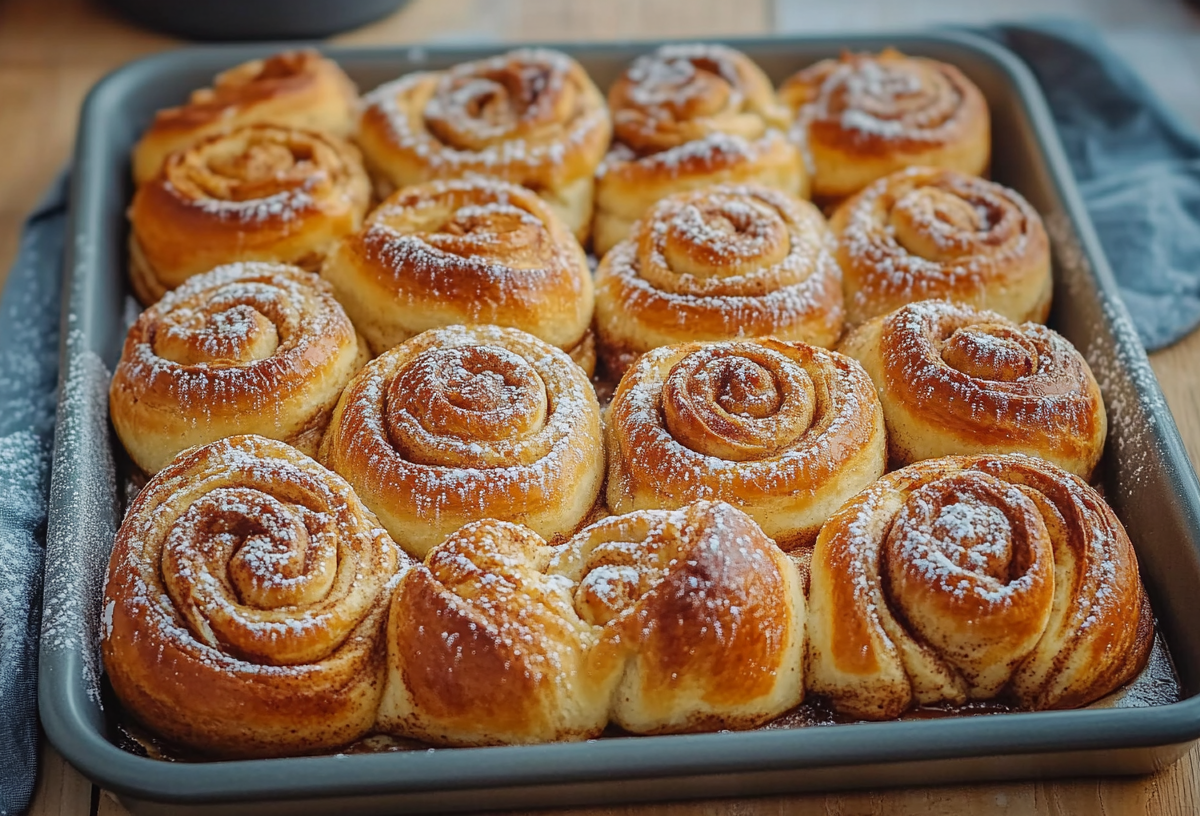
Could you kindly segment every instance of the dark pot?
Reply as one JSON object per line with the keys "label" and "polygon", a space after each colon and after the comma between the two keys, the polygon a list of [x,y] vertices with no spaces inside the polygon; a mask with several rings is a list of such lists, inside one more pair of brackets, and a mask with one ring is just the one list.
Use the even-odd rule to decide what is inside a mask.
{"label": "dark pot", "polygon": [[137,24],[183,38],[201,40],[266,40],[317,39],[358,27],[388,15],[409,1],[402,0],[106,0],[111,7]]}

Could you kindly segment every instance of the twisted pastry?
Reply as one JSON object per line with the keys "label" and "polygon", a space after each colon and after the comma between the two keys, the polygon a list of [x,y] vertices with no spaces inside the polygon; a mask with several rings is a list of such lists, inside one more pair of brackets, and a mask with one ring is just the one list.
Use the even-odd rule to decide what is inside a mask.
{"label": "twisted pastry", "polygon": [[1147,658],[1153,637],[1153,621],[1131,543],[1116,516],[1083,480],[1041,460],[1012,453],[1004,456],[952,457],[922,462],[889,474],[846,503],[822,528],[811,564],[809,604],[808,690],[828,696],[838,711],[866,719],[892,719],[914,704],[961,703],[1010,695],[1025,709],[1070,708],[1088,704],[1134,678]]}
{"label": "twisted pastry", "polygon": [[634,223],[657,201],[672,193],[704,188],[718,183],[755,182],[797,196],[808,197],[808,181],[799,151],[784,135],[789,114],[776,98],[768,78],[746,55],[721,45],[671,44],[636,59],[609,91],[608,101],[613,117],[615,142],[597,172],[596,203],[593,244],[600,257],[628,235]]}
{"label": "twisted pastry", "polygon": [[876,384],[888,429],[890,459],[899,465],[955,454],[1022,453],[1040,457],[1086,479],[1093,473],[1103,451],[1107,427],[1106,414],[1099,387],[1083,357],[1065,338],[1040,324],[1017,324],[998,314],[944,301],[922,301],[869,321],[847,336],[839,350],[859,361]]}
{"label": "twisted pastry", "polygon": [[281,442],[242,435],[189,451],[152,479],[133,502],[118,533],[108,571],[104,595],[102,651],[105,670],[124,708],[151,730],[179,744],[217,756],[230,758],[292,755],[339,747],[365,735],[373,727],[385,676],[384,630],[388,601],[403,557],[345,481]]}
{"label": "twisted pastry", "polygon": [[595,363],[595,345],[590,330],[594,299],[592,278],[582,249],[548,206],[526,189],[487,178],[428,183],[398,191],[370,215],[365,229],[339,243],[321,271],[377,354],[428,329],[462,323],[489,323],[519,328],[569,352],[590,373]]}
{"label": "twisted pastry", "polygon": [[646,508],[677,508],[699,499],[721,499],[745,511],[784,549],[812,543],[822,523],[847,499],[884,473],[886,446],[883,415],[872,383],[860,366],[850,358],[808,345],[767,339],[669,346],[645,354],[621,381],[611,405],[607,433],[609,465],[607,492],[609,509],[618,514]]}
{"label": "twisted pastry", "polygon": [[889,48],[878,54],[845,54],[838,60],[824,60],[798,72],[780,87],[780,99],[796,116],[791,133],[805,155],[811,173],[814,196],[821,199],[839,199],[854,194],[872,182],[908,166],[923,165],[946,168],[972,175],[983,175],[990,159],[990,120],[987,104],[980,90],[954,66],[927,58],[909,57]]}
{"label": "twisted pastry", "polygon": [[185,105],[159,111],[134,149],[132,162],[135,184],[143,184],[156,176],[170,154],[186,149],[210,136],[230,132],[246,125],[269,123],[284,127],[326,132],[341,137],[348,137],[353,129],[358,101],[357,88],[336,63],[323,57],[314,49],[281,52],[269,58],[246,62],[216,76],[212,87],[194,91]]}
{"label": "twisted pastry", "polygon": [[603,478],[604,457],[598,401],[588,378],[566,355],[525,332],[493,326],[458,326],[424,332],[371,362],[348,386],[339,401],[321,448],[321,461],[345,477],[402,547],[419,558],[467,522],[488,518],[521,522],[548,539],[572,534],[596,504]]}
{"label": "twisted pastry", "polygon": [[802,702],[805,608],[803,589],[794,561],[779,550],[748,515],[723,502],[698,502],[676,511],[644,511],[605,519],[583,530],[556,554],[547,572],[570,579],[574,610],[593,629],[595,641],[586,664],[595,681],[611,689],[611,721],[630,732],[642,734],[753,728]]}
{"label": "twisted pastry", "polygon": [[497,178],[527,187],[537,192],[582,242],[587,236],[590,225],[594,171],[602,158],[611,136],[611,125],[602,96],[581,66],[567,55],[548,49],[521,49],[487,59],[461,64],[445,72],[416,72],[384,85],[365,97],[357,138],[382,195],[399,188],[432,180],[478,175]]}
{"label": "twisted pastry", "polygon": [[1049,313],[1052,290],[1049,242],[1039,214],[1014,190],[953,171],[916,166],[879,180],[837,209],[830,223],[838,238],[837,258],[844,277],[847,322],[852,326],[915,301],[938,297],[997,312],[1012,320],[1044,322]]}
{"label": "twisted pastry", "polygon": [[333,135],[262,125],[214,136],[170,156],[160,174],[137,189],[130,207],[130,274],[135,293],[144,304],[151,304],[188,278],[221,264],[237,261],[270,261],[295,264],[316,272],[331,244],[339,237],[359,229],[369,203],[370,188],[356,149]]}
{"label": "twisted pastry", "polygon": [[383,730],[441,745],[486,745],[587,739],[599,735],[609,720],[634,733],[662,733],[754,727],[798,704],[803,696],[804,597],[794,562],[775,547],[750,518],[726,504],[701,502],[679,511],[649,511],[603,520],[555,550],[529,528],[489,518],[459,529],[402,578],[391,605],[388,632],[389,674],[378,721]]}
{"label": "twisted pastry", "polygon": [[114,427],[134,462],[149,475],[161,470],[183,449],[237,434],[254,433],[290,443],[307,453],[315,453],[340,393],[367,358],[365,346],[324,282],[310,273],[286,265],[251,263],[223,266],[190,280],[141,314],[128,333],[110,388],[110,408]]}
{"label": "twisted pastry", "polygon": [[656,204],[637,225],[631,237],[603,258],[596,275],[596,323],[601,355],[610,373],[620,376],[641,352],[690,339],[710,341],[769,335],[831,347],[843,330],[842,277],[832,254],[832,237],[820,213],[811,204],[760,186],[719,186],[708,190],[674,195]]}
{"label": "twisted pastry", "polygon": [[569,582],[546,572],[554,551],[539,535],[520,525],[489,519],[465,525],[429,553],[424,564],[409,572],[400,583],[392,601],[388,629],[388,680],[378,719],[380,729],[441,745],[480,745],[588,739],[599,735],[608,720],[608,691],[589,676],[585,661],[591,628],[574,613]]}

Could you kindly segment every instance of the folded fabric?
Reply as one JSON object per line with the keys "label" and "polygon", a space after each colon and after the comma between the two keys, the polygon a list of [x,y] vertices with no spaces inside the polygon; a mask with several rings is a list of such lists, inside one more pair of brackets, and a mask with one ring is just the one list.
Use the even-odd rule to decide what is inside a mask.
{"label": "folded fabric", "polygon": [[27,808],[35,782],[37,741],[36,694],[37,640],[51,450],[54,427],[62,259],[66,222],[66,176],[58,180],[25,224],[17,256],[0,303],[0,815],[21,813]]}
{"label": "folded fabric", "polygon": [[1179,120],[1088,23],[1055,20],[1028,24],[994,26],[979,32],[1009,47],[1031,67],[1046,96],[1079,187],[1124,300],[1147,350],[1156,350],[1180,340],[1200,322],[1200,135]]}

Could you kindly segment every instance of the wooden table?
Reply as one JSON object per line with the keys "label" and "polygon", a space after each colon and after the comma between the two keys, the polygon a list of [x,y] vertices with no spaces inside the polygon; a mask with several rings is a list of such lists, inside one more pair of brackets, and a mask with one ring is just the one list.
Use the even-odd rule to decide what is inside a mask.
{"label": "wooden table", "polygon": [[[568,40],[646,37],[710,37],[768,33],[911,27],[938,22],[983,22],[998,11],[1008,18],[1054,12],[1082,14],[1113,30],[1112,43],[1145,74],[1161,95],[1183,108],[1184,117],[1200,125],[1200,99],[1193,90],[1200,81],[1200,16],[1174,0],[1127,4],[1101,0],[1009,0],[1002,6],[958,0],[919,0],[912,2],[825,0],[811,3],[797,0],[419,0],[388,20],[340,38],[346,43],[399,43],[461,40]],[[0,0],[0,276],[5,275],[15,251],[21,219],[69,156],[79,104],[90,85],[114,67],[134,57],[173,46],[171,40],[131,28],[83,0]],[[1000,784],[575,810],[574,814],[780,814],[802,812],[936,816],[952,814],[1192,814],[1200,812],[1200,752],[1198,748],[1177,764],[1150,778]],[[1151,357],[1194,463],[1200,458],[1200,338],[1200,332]],[[126,812],[113,798],[92,786],[45,744],[41,773],[32,812],[38,816],[89,814],[120,816]]]}

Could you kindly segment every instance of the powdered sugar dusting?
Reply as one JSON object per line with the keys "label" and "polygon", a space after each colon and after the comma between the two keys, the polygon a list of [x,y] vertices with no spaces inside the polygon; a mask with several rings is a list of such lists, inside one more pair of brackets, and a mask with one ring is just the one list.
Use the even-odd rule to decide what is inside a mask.
{"label": "powdered sugar dusting", "polygon": [[954,69],[932,60],[905,57],[888,50],[880,55],[846,54],[839,60],[826,60],[800,72],[785,84],[781,92],[784,98],[797,96],[804,101],[798,106],[794,136],[805,147],[815,134],[823,141],[844,141],[851,144],[915,143],[919,145],[933,145],[948,142],[965,127],[966,118],[980,113],[965,101],[970,96],[978,96],[978,92]]}
{"label": "powdered sugar dusting", "polygon": [[386,497],[386,502],[436,526],[446,519],[483,518],[511,505],[517,496],[528,496],[525,513],[541,512],[565,491],[584,487],[563,481],[591,470],[600,453],[593,436],[599,432],[599,408],[588,378],[564,353],[520,331],[492,326],[452,326],[423,334],[369,364],[344,394],[343,420],[332,436],[328,459],[334,467],[346,473],[362,495]]}
{"label": "powdered sugar dusting", "polygon": [[[878,403],[869,380],[858,365],[814,347],[798,347],[767,340],[718,343],[700,349],[668,347],[646,353],[625,377],[609,412],[619,467],[617,478],[622,494],[635,490],[668,500],[721,499],[737,503],[790,495],[799,509],[850,461],[857,461],[876,432]],[[715,390],[694,381],[705,369],[741,355],[762,369],[764,398],[778,413],[747,407],[758,416],[761,435],[743,427],[749,418],[725,417],[719,403],[709,404]],[[672,418],[721,414],[721,420],[686,422]],[[676,372],[687,373],[692,383],[672,385],[670,381]],[[679,406],[664,417],[666,402]],[[726,446],[740,453],[720,455]],[[724,439],[716,431],[726,428]]]}
{"label": "powdered sugar dusting", "polygon": [[[956,173],[925,168],[911,168],[875,182],[863,192],[845,216],[838,237],[839,257],[853,293],[852,305],[867,318],[915,300],[953,295],[956,300],[986,304],[988,291],[1010,285],[1013,278],[1038,267],[1038,254],[1049,251],[1040,218],[1028,203],[1015,192],[994,183]],[[1037,289],[1041,281],[1032,280],[1029,285]]]}
{"label": "powdered sugar dusting", "polygon": [[[326,285],[313,276],[287,266],[253,263],[230,264],[191,279],[144,312],[130,330],[115,376],[114,392],[122,410],[136,402],[139,411],[159,410],[176,422],[181,415],[195,427],[208,427],[232,409],[274,416],[282,435],[284,421],[306,426],[287,413],[292,393],[310,394],[312,378],[320,371],[332,372],[341,362],[347,370],[356,350],[354,329]],[[330,406],[317,404],[313,413],[327,411]]]}
{"label": "powdered sugar dusting", "polygon": [[283,444],[257,437],[234,437],[185,454],[158,475],[136,499],[118,535],[118,553],[109,572],[106,596],[120,606],[122,620],[139,620],[139,631],[113,630],[114,609],[106,609],[107,638],[146,637],[169,644],[203,669],[238,676],[285,676],[312,673],[311,666],[342,650],[370,650],[377,631],[360,631],[360,625],[383,605],[403,570],[397,571],[398,552],[388,535],[374,523],[343,480]]}
{"label": "powdered sugar dusting", "polygon": [[[415,73],[386,84],[365,96],[366,117],[382,120],[390,148],[416,158],[423,166],[419,178],[458,177],[471,173],[501,176],[519,184],[559,178],[568,160],[598,147],[601,152],[609,129],[606,112],[598,95],[576,63],[565,54],[547,49],[525,49],[470,63],[464,63],[444,73]],[[559,104],[568,97],[572,104]]]}
{"label": "powdered sugar dusting", "polygon": [[70,464],[54,470],[51,483],[50,504],[57,509],[51,516],[47,536],[46,566],[42,624],[42,648],[62,652],[67,666],[78,654],[86,692],[99,706],[101,585],[118,520],[114,466],[110,446],[94,444],[108,435],[108,371],[101,360],[87,348],[82,334],[73,329],[68,336],[67,370],[63,383],[55,445],[55,461]]}
{"label": "powdered sugar dusting", "polygon": [[778,333],[784,336],[809,335],[814,342],[825,342],[833,323],[839,323],[840,271],[831,252],[832,240],[819,213],[763,188],[725,186],[660,201],[635,228],[630,240],[620,244],[604,257],[597,274],[598,299],[616,301],[598,308],[602,336],[622,331],[620,323],[605,316],[610,312],[644,323],[654,332],[718,339]]}

